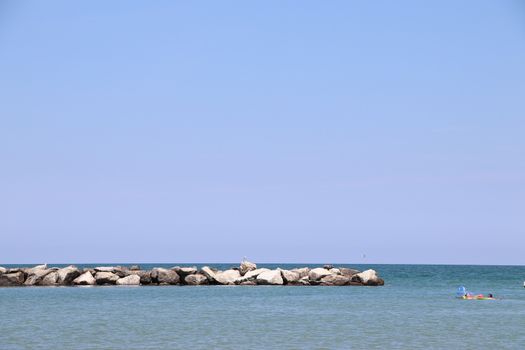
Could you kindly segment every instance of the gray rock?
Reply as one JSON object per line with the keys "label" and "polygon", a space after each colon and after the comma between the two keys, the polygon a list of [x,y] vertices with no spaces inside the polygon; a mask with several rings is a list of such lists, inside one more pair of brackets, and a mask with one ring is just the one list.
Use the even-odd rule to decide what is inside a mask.
{"label": "gray rock", "polygon": [[237,270],[231,269],[225,271],[216,273],[214,278],[217,283],[224,285],[231,285],[235,283],[235,280],[241,277],[240,272]]}
{"label": "gray rock", "polygon": [[93,276],[90,271],[86,271],[78,277],[73,280],[73,284],[76,285],[94,285],[96,284],[96,280]]}
{"label": "gray rock", "polygon": [[351,277],[359,273],[361,271],[349,268],[340,268],[341,274],[348,277]]}
{"label": "gray rock", "polygon": [[126,276],[130,274],[129,270],[124,268],[120,266],[103,266],[99,267],[95,267],[94,270],[96,273],[101,272],[107,272],[115,274],[119,277],[121,278]]}
{"label": "gray rock", "polygon": [[193,266],[194,267],[181,267],[175,266],[177,267],[173,267],[171,270],[175,271],[180,277],[182,279],[183,279],[187,276],[192,274],[196,274],[198,271],[197,267]]}
{"label": "gray rock", "polygon": [[118,285],[140,285],[140,280],[141,280],[140,276],[133,274],[128,276],[120,278],[116,281],[117,286]]}
{"label": "gray rock", "polygon": [[248,281],[244,281],[240,283],[240,285],[247,286],[253,286],[257,284],[255,281],[249,280]]}
{"label": "gray rock", "polygon": [[23,284],[24,282],[25,275],[22,271],[18,271],[18,272],[0,274],[0,286],[4,287],[9,286],[19,286]]}
{"label": "gray rock", "polygon": [[128,269],[134,271],[141,270],[141,267],[138,265],[133,265]]}
{"label": "gray rock", "polygon": [[180,276],[174,271],[163,268],[154,268],[151,272],[151,277],[153,282],[160,284],[164,284],[173,285],[178,284],[180,280]]}
{"label": "gray rock", "polygon": [[187,275],[184,279],[185,283],[188,285],[204,285],[209,283],[208,279],[205,275],[196,273],[198,274],[193,274]]}
{"label": "gray rock", "polygon": [[285,270],[281,270],[281,272],[284,282],[287,283],[287,284],[296,282],[301,278],[299,273],[294,271]]}
{"label": "gray rock", "polygon": [[140,283],[144,285],[150,284],[152,283],[151,272],[151,271],[138,270],[135,270],[131,271],[133,275],[136,275],[140,277]]}
{"label": "gray rock", "polygon": [[331,264],[325,264],[323,267],[324,269],[329,270],[334,268],[335,267]]}
{"label": "gray rock", "polygon": [[32,268],[27,270],[28,271],[28,275],[24,283],[24,285],[30,286],[39,284],[43,279],[46,275],[54,271],[53,269],[36,268]]}
{"label": "gray rock", "polygon": [[266,271],[259,274],[256,279],[257,283],[257,284],[268,285],[283,285],[284,282],[281,273],[281,271],[277,270],[269,270],[271,271]]}
{"label": "gray rock", "polygon": [[110,272],[97,272],[94,277],[96,279],[96,283],[99,285],[110,284],[115,284],[119,277],[117,274]]}
{"label": "gray rock", "polygon": [[38,285],[47,286],[53,286],[57,285],[58,279],[58,272],[56,271],[52,271],[43,278],[38,284]]}
{"label": "gray rock", "polygon": [[325,276],[331,275],[330,271],[326,270],[328,269],[320,268],[315,268],[311,270],[310,271],[308,275],[310,281],[318,281]]}
{"label": "gray rock", "polygon": [[68,285],[72,284],[73,280],[79,276],[81,275],[80,270],[76,267],[71,265],[71,266],[66,267],[58,270],[57,272],[58,278],[57,283],[61,285]]}
{"label": "gray rock", "polygon": [[342,286],[346,285],[350,282],[350,278],[346,276],[336,274],[332,274],[321,278],[321,285],[330,286]]}
{"label": "gray rock", "polygon": [[241,263],[240,266],[239,271],[241,275],[245,275],[247,272],[252,271],[257,269],[257,265],[256,264],[246,260],[245,258]]}

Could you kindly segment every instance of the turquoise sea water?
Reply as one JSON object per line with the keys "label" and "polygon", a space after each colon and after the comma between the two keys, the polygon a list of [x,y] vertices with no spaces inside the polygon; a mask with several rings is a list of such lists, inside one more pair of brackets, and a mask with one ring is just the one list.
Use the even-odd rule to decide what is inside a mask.
{"label": "turquoise sea water", "polygon": [[[360,269],[375,268],[385,280],[385,287],[318,287],[233,286],[99,287],[32,287],[0,288],[0,349],[279,349],[359,349],[372,348],[407,349],[525,349],[525,266],[373,265],[346,265]],[[474,293],[492,293],[502,300],[490,301],[471,301],[454,299],[458,285],[464,285]],[[143,264],[142,269],[157,266],[172,266],[177,264]],[[283,267],[305,266],[279,264]]]}

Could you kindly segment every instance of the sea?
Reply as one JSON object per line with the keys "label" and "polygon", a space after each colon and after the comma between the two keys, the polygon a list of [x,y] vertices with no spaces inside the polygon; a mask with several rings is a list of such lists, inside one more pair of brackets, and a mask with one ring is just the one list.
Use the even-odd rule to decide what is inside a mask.
{"label": "sea", "polygon": [[[134,287],[116,286],[94,287],[20,287],[0,288],[0,350],[31,349],[303,349],[525,349],[525,266],[409,265],[337,265],[364,270],[373,267],[385,281],[385,287],[349,287],[215,286],[146,286]],[[462,300],[454,297],[458,286],[464,286],[473,293],[493,294],[498,300]],[[142,268],[202,265],[203,264],[140,264]],[[322,264],[278,264],[282,269]],[[239,264],[209,264],[224,269]],[[99,263],[76,266],[104,266],[117,264]],[[276,268],[275,264],[259,264],[259,267]]]}

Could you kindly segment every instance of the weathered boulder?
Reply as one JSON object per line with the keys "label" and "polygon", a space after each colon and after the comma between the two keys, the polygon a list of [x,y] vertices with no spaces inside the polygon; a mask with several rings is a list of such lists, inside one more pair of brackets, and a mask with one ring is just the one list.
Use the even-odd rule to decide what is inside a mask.
{"label": "weathered boulder", "polygon": [[129,269],[129,270],[134,271],[141,270],[141,267],[138,265],[132,265]]}
{"label": "weathered boulder", "polygon": [[110,272],[96,272],[95,276],[93,277],[96,279],[96,283],[99,285],[110,284],[115,284],[118,279],[120,278],[117,274]]}
{"label": "weathered boulder", "polygon": [[131,275],[135,275],[139,276],[140,280],[140,283],[144,285],[147,284],[152,284],[151,271],[143,270],[132,270],[131,273]]}
{"label": "weathered boulder", "polygon": [[333,274],[322,277],[320,281],[321,283],[319,284],[326,286],[342,286],[346,285],[350,282],[350,278],[346,276],[336,274]]}
{"label": "weathered boulder", "polygon": [[129,269],[124,268],[120,266],[102,266],[100,267],[95,267],[94,270],[96,273],[101,272],[107,272],[112,273],[116,275],[121,278],[126,276],[130,274],[130,273]]}
{"label": "weathered boulder", "polygon": [[284,282],[281,273],[281,271],[277,270],[272,270],[268,271],[265,271],[259,274],[256,279],[257,283],[257,284],[268,285],[282,285]]}
{"label": "weathered boulder", "polygon": [[56,270],[52,269],[42,268],[32,268],[27,270],[28,271],[28,275],[24,283],[24,285],[30,286],[34,285],[38,285],[43,279],[46,275]]}
{"label": "weathered boulder", "polygon": [[96,280],[93,276],[90,271],[86,271],[78,277],[73,280],[73,284],[76,285],[94,285],[96,284]]}
{"label": "weathered boulder", "polygon": [[330,271],[326,269],[322,268],[315,268],[311,270],[310,271],[308,275],[308,276],[311,281],[319,281],[322,277],[326,276],[331,275]]}
{"label": "weathered boulder", "polygon": [[136,275],[137,274],[133,274],[125,277],[119,278],[116,282],[117,285],[140,285],[140,280],[141,280],[140,276]]}
{"label": "weathered boulder", "polygon": [[196,274],[198,271],[197,267],[193,266],[194,267],[181,267],[177,266],[170,269],[174,271],[181,277],[179,278],[183,279],[187,276],[192,274]]}
{"label": "weathered boulder", "polygon": [[376,271],[372,269],[371,269],[364,271],[353,276],[352,280],[355,281],[360,282],[365,285],[371,286],[384,285],[384,280],[378,277]]}
{"label": "weathered boulder", "polygon": [[57,283],[61,285],[70,285],[76,277],[77,278],[81,274],[80,270],[76,267],[71,265],[67,267],[59,269],[57,272],[58,280],[57,278]]}
{"label": "weathered boulder", "polygon": [[241,262],[240,266],[239,271],[241,275],[245,275],[247,272],[252,271],[257,269],[257,265],[245,259]]}
{"label": "weathered boulder", "polygon": [[207,277],[210,283],[215,283],[216,281],[215,277],[218,272],[218,271],[207,266],[205,266],[201,269],[201,273]]}
{"label": "weathered boulder", "polygon": [[160,284],[167,284],[174,285],[179,283],[180,279],[180,277],[175,271],[163,268],[154,268],[151,272],[151,277],[153,282]]}
{"label": "weathered boulder", "polygon": [[290,271],[295,272],[299,274],[300,278],[307,277],[310,271],[311,270],[307,267],[302,267],[304,268],[298,268],[290,270]]}
{"label": "weathered boulder", "polygon": [[243,277],[247,280],[252,279],[254,279],[260,274],[267,271],[271,271],[270,269],[264,268],[260,268],[258,269],[252,270],[245,273]]}
{"label": "weathered boulder", "polygon": [[0,286],[4,287],[9,286],[19,286],[23,284],[24,282],[25,274],[21,271],[17,271],[19,272],[8,273],[4,273],[0,274]]}
{"label": "weathered boulder", "polygon": [[8,273],[6,272],[9,271],[5,268],[0,266],[0,274]]}
{"label": "weathered boulder", "polygon": [[197,274],[193,274],[187,275],[184,279],[185,283],[188,285],[204,285],[209,283],[208,279],[205,275],[196,273]]}
{"label": "weathered boulder", "polygon": [[287,270],[281,270],[281,272],[284,282],[288,284],[291,283],[297,282],[300,278],[300,274],[298,272]]}
{"label": "weathered boulder", "polygon": [[231,269],[225,271],[216,273],[214,278],[217,283],[225,285],[230,285],[235,283],[235,280],[241,277],[240,272],[237,270]]}
{"label": "weathered boulder", "polygon": [[52,271],[43,278],[38,284],[38,285],[45,286],[54,286],[58,284],[58,272],[56,271]]}
{"label": "weathered boulder", "polygon": [[340,275],[342,274],[340,269],[336,268],[331,268],[333,269],[329,269],[329,270],[331,274]]}
{"label": "weathered boulder", "polygon": [[331,264],[325,264],[323,267],[324,269],[329,270],[334,268],[335,267]]}
{"label": "weathered boulder", "polygon": [[340,268],[341,274],[348,277],[351,277],[360,272],[359,270],[348,268]]}

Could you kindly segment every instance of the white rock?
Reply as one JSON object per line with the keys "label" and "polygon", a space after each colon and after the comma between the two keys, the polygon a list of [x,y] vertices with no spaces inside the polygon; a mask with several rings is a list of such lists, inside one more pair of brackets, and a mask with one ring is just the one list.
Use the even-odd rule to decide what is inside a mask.
{"label": "white rock", "polygon": [[239,271],[231,269],[221,272],[215,274],[215,280],[220,284],[226,285],[229,284],[234,284],[236,279],[240,278],[241,276]]}
{"label": "white rock", "polygon": [[364,271],[355,275],[356,276],[357,276],[362,283],[366,285],[373,285],[384,284],[383,280],[377,276],[377,272],[373,269],[369,269],[369,270]]}
{"label": "white rock", "polygon": [[216,275],[219,271],[212,270],[210,267],[206,266],[204,266],[201,270],[202,273],[207,277],[209,281],[214,282],[216,281],[215,276],[216,278]]}
{"label": "white rock", "polygon": [[318,281],[319,280],[323,277],[326,276],[331,275],[330,271],[323,268],[315,268],[311,270],[310,269],[309,276],[308,274],[310,280],[314,281]]}
{"label": "white rock", "polygon": [[259,274],[256,279],[258,284],[280,285],[284,283],[281,273],[281,271],[277,270],[272,270],[268,271],[265,271]]}
{"label": "white rock", "polygon": [[116,282],[117,285],[140,285],[140,276],[133,274],[122,278],[119,278]]}
{"label": "white rock", "polygon": [[295,272],[299,274],[300,278],[307,277],[309,273],[310,269],[308,267],[305,267],[301,268],[296,268],[289,271]]}
{"label": "white rock", "polygon": [[247,272],[252,271],[257,269],[257,265],[254,263],[250,262],[246,260],[243,260],[240,265],[240,269],[239,270],[241,275],[245,275]]}
{"label": "white rock", "polygon": [[301,277],[299,273],[294,271],[285,270],[281,270],[281,273],[283,278],[286,283],[290,283],[297,282]]}
{"label": "white rock", "polygon": [[251,270],[253,271],[248,271],[244,276],[244,278],[248,279],[257,277],[260,274],[267,271],[271,271],[270,269],[264,268],[258,268],[260,269]]}
{"label": "white rock", "polygon": [[96,284],[96,280],[91,273],[92,272],[87,271],[75,279],[73,280],[73,284],[78,285],[94,285]]}

